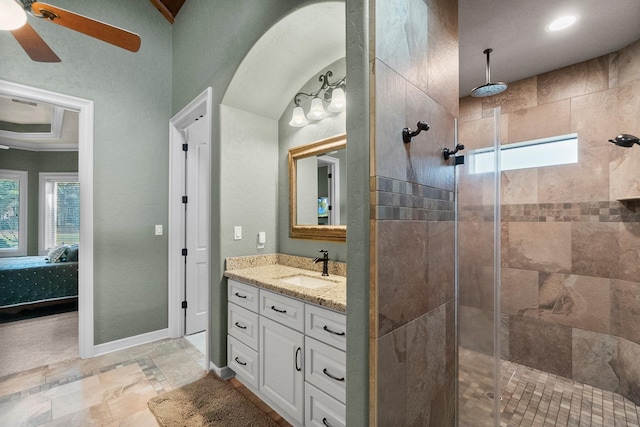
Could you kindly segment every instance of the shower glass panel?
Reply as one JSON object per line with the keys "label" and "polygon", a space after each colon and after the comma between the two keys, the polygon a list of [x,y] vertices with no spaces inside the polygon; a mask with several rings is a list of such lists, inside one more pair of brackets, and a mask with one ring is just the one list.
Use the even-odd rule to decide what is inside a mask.
{"label": "shower glass panel", "polygon": [[[499,291],[500,275],[500,204],[499,155],[500,108],[462,117],[458,121],[458,142],[464,145],[465,165],[456,166],[457,203],[456,224],[457,258],[457,327],[458,349],[458,426],[499,426],[500,400],[500,295]],[[481,152],[485,162],[490,155],[494,167],[487,172],[473,173],[473,156],[475,151]]]}

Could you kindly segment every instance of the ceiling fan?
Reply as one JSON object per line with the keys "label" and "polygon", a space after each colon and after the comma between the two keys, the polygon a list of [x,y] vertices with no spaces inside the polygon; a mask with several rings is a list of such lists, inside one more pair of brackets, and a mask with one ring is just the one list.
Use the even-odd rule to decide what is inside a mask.
{"label": "ceiling fan", "polygon": [[140,49],[141,39],[137,34],[128,31],[49,4],[30,0],[0,0],[0,29],[9,30],[31,59],[38,62],[60,62],[61,60],[29,24],[26,20],[26,13],[34,17],[44,19],[55,24],[65,27],[136,53]]}

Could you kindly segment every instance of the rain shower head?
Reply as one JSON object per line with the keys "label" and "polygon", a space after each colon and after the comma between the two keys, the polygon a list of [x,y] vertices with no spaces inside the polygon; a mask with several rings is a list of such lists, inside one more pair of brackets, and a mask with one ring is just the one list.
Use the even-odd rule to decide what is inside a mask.
{"label": "rain shower head", "polygon": [[640,145],[640,140],[638,137],[628,134],[621,134],[612,139],[608,141],[618,146],[629,148],[636,144]]}
{"label": "rain shower head", "polygon": [[483,51],[485,52],[487,58],[486,65],[486,83],[471,90],[470,95],[473,97],[486,97],[495,95],[504,92],[507,88],[507,83],[501,82],[491,82],[490,73],[490,53],[494,50],[490,48]]}

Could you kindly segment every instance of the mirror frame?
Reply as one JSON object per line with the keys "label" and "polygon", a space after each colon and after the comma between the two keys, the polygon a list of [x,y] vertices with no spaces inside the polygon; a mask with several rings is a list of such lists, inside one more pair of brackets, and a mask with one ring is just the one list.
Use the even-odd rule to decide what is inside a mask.
{"label": "mirror frame", "polygon": [[288,159],[289,179],[289,218],[290,230],[289,237],[293,238],[317,240],[341,242],[346,242],[346,225],[297,225],[297,169],[296,162],[297,160],[340,149],[346,148],[346,133],[333,137],[307,144],[295,147],[289,149]]}

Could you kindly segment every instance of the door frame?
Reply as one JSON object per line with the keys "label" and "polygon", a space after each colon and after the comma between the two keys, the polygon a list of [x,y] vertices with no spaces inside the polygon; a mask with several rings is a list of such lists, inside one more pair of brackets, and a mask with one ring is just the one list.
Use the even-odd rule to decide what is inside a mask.
{"label": "door frame", "polygon": [[40,102],[59,106],[79,113],[78,146],[78,174],[80,186],[80,243],[82,247],[81,261],[78,265],[78,310],[79,320],[78,324],[79,358],[92,358],[95,352],[94,345],[94,239],[93,230],[93,157],[94,135],[94,102],[86,99],[6,81],[0,79],[0,95],[29,99]]}
{"label": "door frame", "polygon": [[[184,130],[196,119],[207,121],[209,144],[211,148],[212,108],[212,87],[208,88],[170,119],[169,162],[169,211],[168,222],[169,226],[168,245],[168,273],[169,281],[168,292],[168,321],[169,337],[178,338],[184,335],[185,326],[184,313],[180,303],[185,299],[183,282],[185,265],[181,253],[184,243],[185,224],[184,219],[184,206],[181,199],[184,194],[184,181],[185,165],[182,145],[185,141],[184,136]],[[208,310],[208,318],[206,331],[206,360],[209,360],[209,327],[211,320],[210,308]],[[207,191],[209,199],[204,202],[208,205],[206,222],[211,225],[211,207],[210,191]],[[211,251],[209,251],[208,260],[210,270],[211,264]],[[210,232],[207,237],[209,249],[211,245]],[[207,292],[207,302],[209,299],[209,292]],[[209,159],[209,168],[211,165],[211,159]]]}

